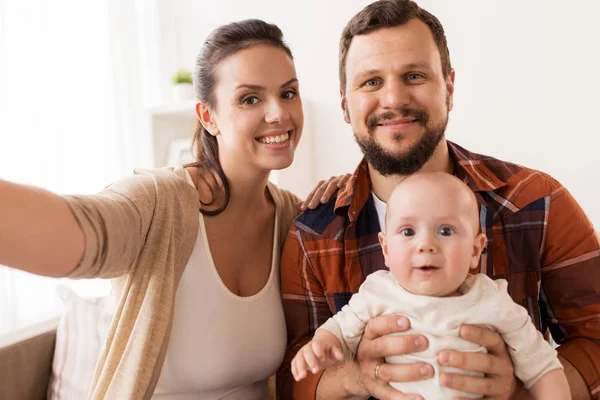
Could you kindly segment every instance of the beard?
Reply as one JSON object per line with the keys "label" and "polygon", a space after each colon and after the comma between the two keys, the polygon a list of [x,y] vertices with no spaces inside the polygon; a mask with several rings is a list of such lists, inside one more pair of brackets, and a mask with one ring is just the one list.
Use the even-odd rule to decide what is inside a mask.
{"label": "beard", "polygon": [[[420,170],[425,163],[430,160],[435,150],[444,136],[448,121],[448,112],[443,121],[435,125],[431,124],[427,110],[406,107],[396,112],[389,111],[379,115],[372,115],[367,120],[368,137],[364,138],[354,132],[355,139],[362,151],[368,164],[383,176],[400,175],[410,175]],[[416,143],[406,150],[401,152],[392,152],[382,147],[373,137],[373,132],[379,123],[386,120],[409,117],[416,119],[417,124],[421,125],[425,130]],[[399,144],[407,138],[405,134],[399,132],[393,134],[393,141]],[[446,102],[448,105],[448,97]]]}

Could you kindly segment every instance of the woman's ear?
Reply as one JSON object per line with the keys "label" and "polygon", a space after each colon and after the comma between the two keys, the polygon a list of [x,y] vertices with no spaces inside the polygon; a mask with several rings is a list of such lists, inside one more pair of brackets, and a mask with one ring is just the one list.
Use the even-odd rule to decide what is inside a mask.
{"label": "woman's ear", "polygon": [[218,136],[219,132],[217,125],[214,119],[214,112],[205,104],[201,102],[197,102],[195,109],[196,115],[198,119],[206,130],[213,136]]}
{"label": "woman's ear", "polygon": [[484,233],[479,233],[475,238],[473,244],[473,252],[471,260],[471,264],[470,269],[476,269],[479,264],[479,260],[481,255],[487,244],[487,238]]}

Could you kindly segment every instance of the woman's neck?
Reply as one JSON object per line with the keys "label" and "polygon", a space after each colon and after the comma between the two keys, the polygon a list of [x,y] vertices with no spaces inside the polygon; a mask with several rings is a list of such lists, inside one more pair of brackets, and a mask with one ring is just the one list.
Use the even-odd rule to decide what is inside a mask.
{"label": "woman's neck", "polygon": [[223,169],[228,181],[230,191],[229,202],[224,212],[237,215],[260,215],[270,208],[273,203],[273,201],[267,187],[269,177],[269,173],[256,173],[256,171],[243,171],[240,169],[233,169],[225,167]]}

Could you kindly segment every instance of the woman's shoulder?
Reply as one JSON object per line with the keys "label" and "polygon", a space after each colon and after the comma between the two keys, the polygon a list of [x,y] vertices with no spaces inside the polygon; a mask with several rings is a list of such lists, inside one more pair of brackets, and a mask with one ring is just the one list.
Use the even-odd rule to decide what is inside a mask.
{"label": "woman's shoulder", "polygon": [[133,174],[118,180],[114,182],[105,188],[102,194],[104,196],[113,197],[118,196],[136,204],[146,204],[153,209],[161,203],[165,205],[174,202],[185,202],[196,205],[197,199],[197,193],[191,185],[187,182],[185,170],[180,167],[169,167],[148,169],[140,168],[135,169]]}
{"label": "woman's shoulder", "polygon": [[270,182],[269,181],[268,186],[271,194],[274,200],[275,204],[278,209],[283,210],[291,214],[295,217],[298,213],[298,205],[301,200],[295,195],[287,190],[280,188],[276,185]]}

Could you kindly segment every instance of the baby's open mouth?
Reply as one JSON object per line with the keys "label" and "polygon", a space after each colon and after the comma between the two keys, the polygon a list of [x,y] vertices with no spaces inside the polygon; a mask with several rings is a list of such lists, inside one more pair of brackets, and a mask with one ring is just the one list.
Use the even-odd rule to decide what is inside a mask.
{"label": "baby's open mouth", "polygon": [[420,266],[422,267],[417,267],[417,269],[425,271],[431,271],[439,269],[439,267],[431,266]]}

